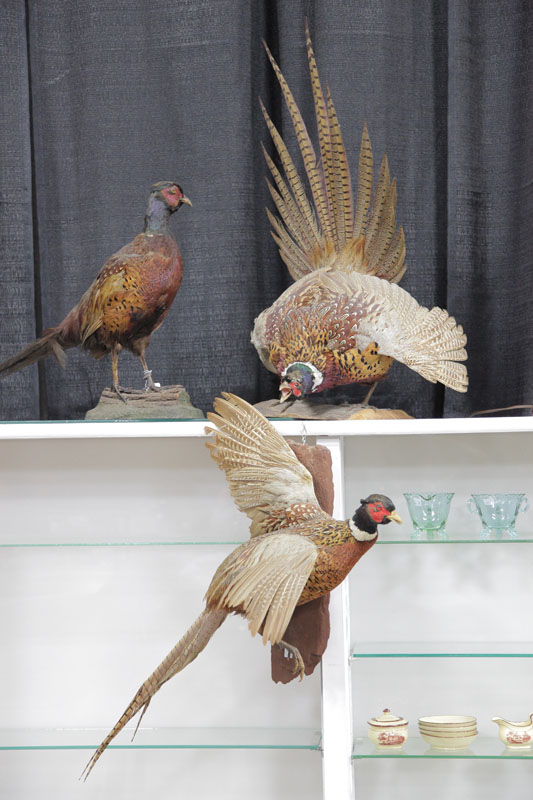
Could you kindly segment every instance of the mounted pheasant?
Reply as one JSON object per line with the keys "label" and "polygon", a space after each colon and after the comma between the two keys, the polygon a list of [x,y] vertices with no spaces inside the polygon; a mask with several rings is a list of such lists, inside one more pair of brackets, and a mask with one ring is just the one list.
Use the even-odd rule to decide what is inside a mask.
{"label": "mounted pheasant", "polygon": [[97,360],[111,352],[114,391],[123,399],[119,387],[118,356],[122,349],[128,349],[138,357],[144,370],[145,390],[156,388],[146,362],[145,351],[151,335],[161,324],[167,315],[181,283],[182,275],[182,261],[178,246],[168,227],[169,217],[184,204],[192,205],[178,184],[173,182],[160,182],[152,185],[145,219],[144,230],[109,259],[78,303],[58,326],[46,330],[40,338],[0,365],[0,375],[8,375],[49,355],[53,355],[62,366],[66,364],[65,349],[79,346],[88,351]]}
{"label": "mounted pheasant", "polygon": [[263,641],[286,648],[294,658],[295,670],[303,677],[304,665],[299,651],[282,639],[295,608],[327,593],[342,581],[365,552],[375,544],[378,534],[378,525],[401,521],[391,500],[376,493],[364,499],[351,518],[343,522],[337,521],[319,507],[313,488],[312,477],[285,441],[258,411],[235,395],[225,394],[214,402],[215,412],[207,415],[219,430],[205,429],[214,435],[214,442],[207,442],[213,458],[226,475],[232,495],[237,505],[251,520],[251,539],[235,549],[218,568],[207,590],[205,609],[187,632],[139,689],[118,722],[95,752],[83,773],[86,778],[107,746],[132,718],[141,711],[140,721],[155,693],[171,678],[195,659],[230,613],[247,618],[252,636],[261,632]]}
{"label": "mounted pheasant", "polygon": [[396,182],[391,182],[387,158],[383,158],[372,200],[373,168],[372,148],[365,123],[363,127],[356,198],[354,202],[346,154],[338,120],[328,88],[325,95],[319,79],[309,31],[306,26],[307,49],[318,131],[319,153],[317,157],[299,109],[278,66],[266,48],[292,118],[313,201],[309,203],[304,184],[281,137],[262,103],[262,110],[281,162],[281,172],[265,150],[265,157],[275,183],[268,186],[280,217],[267,211],[281,255],[296,282],[256,319],[251,339],[266,367],[280,376],[281,401],[313,394],[338,385],[356,383],[371,384],[365,403],[378,382],[384,378],[395,359],[428,379],[464,393],[467,388],[467,371],[460,362],[466,359],[464,330],[441,308],[426,309],[396,284],[404,274],[405,246],[403,228],[395,229]]}

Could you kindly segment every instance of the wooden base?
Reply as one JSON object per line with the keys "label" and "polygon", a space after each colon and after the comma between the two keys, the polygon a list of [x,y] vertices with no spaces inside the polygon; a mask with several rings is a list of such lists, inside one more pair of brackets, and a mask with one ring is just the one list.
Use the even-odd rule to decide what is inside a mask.
{"label": "wooden base", "polygon": [[[330,593],[296,608],[283,637],[284,640],[298,649],[305,665],[305,674],[310,676],[319,663],[326,648],[330,632],[329,605]],[[312,475],[315,494],[321,507],[329,514],[333,513],[334,492],[331,455],[328,449],[320,445],[315,446],[289,441],[290,446],[300,461]],[[288,683],[298,677],[293,673],[294,662],[284,656],[283,648],[274,645],[271,649],[271,675],[274,682]]]}
{"label": "wooden base", "polygon": [[180,385],[162,386],[158,391],[121,388],[121,393],[127,402],[122,401],[113,389],[109,388],[104,389],[97,405],[86,413],[85,420],[92,420],[175,419],[185,419],[204,418],[203,412],[192,405],[186,389]]}
{"label": "wooden base", "polygon": [[413,419],[405,411],[398,409],[379,409],[372,406],[366,406],[359,404],[344,404],[340,405],[316,403],[308,399],[289,401],[281,403],[276,399],[256,403],[254,407],[267,417],[274,418],[287,418],[309,420],[394,419]]}

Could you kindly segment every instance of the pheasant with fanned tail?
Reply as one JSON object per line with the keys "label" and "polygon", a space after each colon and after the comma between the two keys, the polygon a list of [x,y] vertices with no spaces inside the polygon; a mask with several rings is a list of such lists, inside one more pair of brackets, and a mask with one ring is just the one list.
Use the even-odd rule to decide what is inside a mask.
{"label": "pheasant with fanned tail", "polygon": [[251,339],[266,367],[280,377],[281,401],[313,394],[339,385],[355,383],[370,384],[369,397],[377,382],[385,377],[395,359],[429,380],[462,392],[467,390],[466,353],[466,335],[448,312],[436,307],[428,311],[397,284],[405,272],[405,245],[403,229],[396,227],[395,210],[397,196],[395,180],[391,179],[386,155],[382,160],[374,193],[372,151],[366,123],[363,130],[355,201],[341,130],[328,87],[322,89],[309,33],[306,28],[308,57],[317,123],[319,152],[317,156],[303,119],[290,90],[270,51],[266,48],[290,112],[305,169],[312,202],[290,154],[263,105],[263,113],[279,157],[280,169],[265,151],[265,157],[275,184],[268,183],[279,217],[267,211],[275,241],[295,283],[256,319]]}
{"label": "pheasant with fanned tail", "polygon": [[215,412],[207,415],[218,430],[206,429],[215,435],[208,445],[213,458],[226,475],[232,495],[237,505],[251,520],[251,539],[237,547],[219,566],[207,590],[205,609],[181,639],[138,690],[126,710],[95,752],[83,773],[86,778],[107,746],[134,716],[141,711],[140,721],[155,693],[169,680],[198,656],[229,614],[239,614],[247,619],[252,636],[260,632],[264,643],[283,646],[291,654],[297,671],[303,676],[304,664],[297,649],[282,639],[295,608],[329,592],[343,580],[355,564],[376,542],[379,524],[401,521],[391,500],[379,493],[368,496],[349,520],[337,521],[321,509],[315,495],[311,474],[296,457],[291,448],[259,411],[235,395],[225,394],[214,402]]}

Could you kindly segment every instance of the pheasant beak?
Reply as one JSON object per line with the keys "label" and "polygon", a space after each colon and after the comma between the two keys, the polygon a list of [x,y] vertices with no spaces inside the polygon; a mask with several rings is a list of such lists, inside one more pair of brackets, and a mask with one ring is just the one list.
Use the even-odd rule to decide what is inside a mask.
{"label": "pheasant beak", "polygon": [[186,204],[192,207],[192,203],[188,197],[184,195],[180,198],[181,204]]}
{"label": "pheasant beak", "polygon": [[292,389],[290,385],[289,385],[287,381],[283,381],[280,385],[280,396],[279,403],[287,402],[292,395]]}
{"label": "pheasant beak", "polygon": [[402,524],[402,520],[398,513],[394,510],[388,515],[387,519],[390,520],[394,521],[399,524]]}

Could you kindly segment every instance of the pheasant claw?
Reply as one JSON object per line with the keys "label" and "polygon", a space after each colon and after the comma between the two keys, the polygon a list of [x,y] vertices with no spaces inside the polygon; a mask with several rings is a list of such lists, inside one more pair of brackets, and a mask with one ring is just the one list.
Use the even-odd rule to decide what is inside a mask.
{"label": "pheasant claw", "polygon": [[127,398],[122,394],[121,387],[117,385],[113,384],[113,390],[117,395],[120,400],[126,404],[128,403]]}
{"label": "pheasant claw", "polygon": [[278,641],[278,646],[285,649],[288,653],[290,658],[294,658],[295,662],[293,670],[293,674],[299,674],[299,680],[302,681],[305,674],[305,664],[299,650],[294,646],[288,643],[281,639],[279,643]]}

